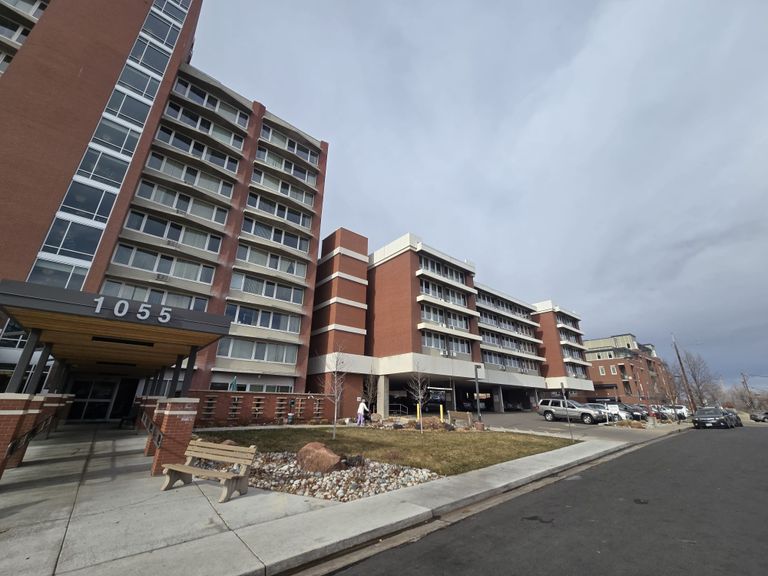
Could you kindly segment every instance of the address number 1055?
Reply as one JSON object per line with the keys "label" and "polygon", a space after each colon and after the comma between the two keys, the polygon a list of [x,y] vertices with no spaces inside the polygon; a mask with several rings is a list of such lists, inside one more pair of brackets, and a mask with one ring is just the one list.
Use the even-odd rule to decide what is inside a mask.
{"label": "address number 1055", "polygon": [[[137,309],[131,309],[131,303],[127,300],[121,299],[116,301],[111,311],[114,316],[120,318],[126,317],[129,313],[139,320],[144,321],[151,320],[153,308],[151,304],[144,303],[139,305]],[[161,307],[159,312],[156,318],[159,323],[168,323],[171,319],[172,308],[168,307]],[[104,305],[105,301],[105,297],[98,297],[93,299],[96,304],[94,312],[99,315],[105,310]]]}

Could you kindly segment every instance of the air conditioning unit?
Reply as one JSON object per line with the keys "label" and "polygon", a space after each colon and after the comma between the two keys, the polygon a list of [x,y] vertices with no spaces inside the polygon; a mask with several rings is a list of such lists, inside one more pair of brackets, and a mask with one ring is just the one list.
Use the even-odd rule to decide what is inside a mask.
{"label": "air conditioning unit", "polygon": [[440,355],[443,356],[448,356],[448,351],[446,350],[440,350]]}
{"label": "air conditioning unit", "polygon": [[440,323],[440,326],[444,328],[447,327],[446,323]]}
{"label": "air conditioning unit", "polygon": [[168,276],[165,274],[157,273],[155,279],[157,280],[164,281],[168,280]]}
{"label": "air conditioning unit", "polygon": [[167,245],[168,245],[172,247],[177,247],[178,245],[178,241],[172,240],[167,240]]}
{"label": "air conditioning unit", "polygon": [[457,355],[458,354],[454,351],[451,351],[450,354],[450,356],[455,358]]}
{"label": "air conditioning unit", "polygon": [[507,370],[507,366],[505,365],[501,365],[501,369],[502,371],[506,371]]}

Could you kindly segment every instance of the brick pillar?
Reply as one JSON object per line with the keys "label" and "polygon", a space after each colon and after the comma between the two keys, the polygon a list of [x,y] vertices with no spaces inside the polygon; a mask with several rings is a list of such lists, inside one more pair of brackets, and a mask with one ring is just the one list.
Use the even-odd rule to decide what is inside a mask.
{"label": "brick pillar", "polygon": [[1,477],[8,461],[6,456],[8,447],[13,440],[18,437],[18,433],[20,425],[26,413],[33,396],[28,394],[8,393],[0,393],[0,477]]}
{"label": "brick pillar", "polygon": [[151,469],[151,475],[157,475],[162,474],[163,464],[174,463],[184,463],[185,459],[184,454],[191,439],[193,429],[199,406],[199,398],[169,398],[158,403],[156,414],[160,414],[161,418],[160,425],[160,430],[163,434],[161,446],[156,451]]}
{"label": "brick pillar", "polygon": [[[27,408],[19,423],[17,430],[17,438],[21,437],[30,432],[34,429],[40,417],[44,396],[32,396],[30,400]],[[22,462],[28,446],[28,442],[18,446],[14,453],[7,458],[5,468],[14,468],[19,466]]]}
{"label": "brick pillar", "polygon": [[[158,402],[164,398],[157,396],[146,396],[142,398],[143,404],[143,410],[147,415],[148,419],[153,422],[156,427],[160,425],[159,415],[157,411]],[[152,436],[148,435],[144,451],[144,456],[154,456],[155,452],[155,447]]]}

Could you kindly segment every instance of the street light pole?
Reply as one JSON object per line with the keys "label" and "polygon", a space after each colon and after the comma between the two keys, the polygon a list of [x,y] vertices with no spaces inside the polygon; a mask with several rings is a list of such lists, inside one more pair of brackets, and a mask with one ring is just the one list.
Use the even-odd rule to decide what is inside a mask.
{"label": "street light pole", "polygon": [[476,407],[478,419],[479,422],[482,422],[482,418],[480,410],[479,397],[478,369],[479,367],[476,363],[474,366],[474,380],[475,384],[476,402]]}

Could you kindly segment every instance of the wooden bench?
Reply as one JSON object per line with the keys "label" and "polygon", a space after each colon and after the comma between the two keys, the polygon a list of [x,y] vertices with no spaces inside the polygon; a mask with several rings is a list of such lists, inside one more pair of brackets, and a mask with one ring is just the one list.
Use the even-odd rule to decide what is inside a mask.
{"label": "wooden bench", "polygon": [[[175,483],[180,480],[185,484],[190,484],[193,476],[209,479],[217,479],[223,486],[219,502],[227,502],[235,491],[242,495],[247,493],[249,476],[256,454],[256,446],[243,447],[207,442],[200,440],[192,440],[189,444],[185,453],[186,464],[167,464],[163,466],[166,478],[161,490],[164,491],[172,488]],[[229,470],[221,470],[205,467],[219,464],[231,465]]]}

